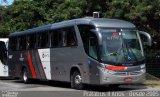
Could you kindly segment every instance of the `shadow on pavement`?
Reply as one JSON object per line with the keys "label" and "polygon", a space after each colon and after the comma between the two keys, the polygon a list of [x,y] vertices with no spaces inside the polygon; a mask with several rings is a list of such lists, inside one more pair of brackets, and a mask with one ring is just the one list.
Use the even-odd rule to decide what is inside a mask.
{"label": "shadow on pavement", "polygon": [[[121,85],[118,87],[104,86],[99,86],[89,85],[85,85],[85,89],[83,90],[90,91],[97,91],[101,92],[114,91],[126,91],[135,90],[146,89],[147,87],[145,85],[141,84],[135,84],[129,85],[129,84],[127,85]],[[40,87],[48,87],[46,86],[61,88],[71,89],[70,84],[70,83],[55,81],[45,81],[33,80],[30,84],[30,85],[34,84],[33,85],[38,85]],[[14,80],[15,83],[23,83],[23,82],[18,80]],[[38,86],[34,86],[36,87]]]}

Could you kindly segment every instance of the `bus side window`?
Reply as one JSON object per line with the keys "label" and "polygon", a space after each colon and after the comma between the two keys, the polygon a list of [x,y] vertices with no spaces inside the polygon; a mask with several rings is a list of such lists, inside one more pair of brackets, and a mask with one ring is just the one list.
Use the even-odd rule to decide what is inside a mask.
{"label": "bus side window", "polygon": [[51,47],[65,47],[76,46],[77,45],[77,41],[75,32],[74,27],[66,27],[68,28],[58,29],[50,31],[51,35]]}
{"label": "bus side window", "polygon": [[30,35],[29,48],[31,49],[35,49],[36,47],[36,34],[32,34]]}
{"label": "bus side window", "polygon": [[60,31],[59,29],[57,35],[58,33],[58,47],[60,47],[64,46],[65,39],[64,41],[65,33],[65,31],[61,29]]}
{"label": "bus side window", "polygon": [[50,31],[51,37],[51,47],[55,47],[53,48],[58,47],[58,43],[59,37],[58,30],[52,30]]}
{"label": "bus side window", "polygon": [[17,37],[17,41],[16,50],[20,50],[20,39],[21,38]]}
{"label": "bus side window", "polygon": [[19,42],[19,50],[25,50],[26,48],[26,37],[25,36],[21,36]]}
{"label": "bus side window", "polygon": [[[49,47],[49,41],[50,43],[49,39],[49,35],[48,31],[44,31],[44,32],[37,33],[36,36],[36,41],[35,39],[36,43],[36,47],[35,44],[32,44],[32,47],[41,48],[45,48]],[[32,38],[34,41],[34,36]]]}
{"label": "bus side window", "polygon": [[97,57],[98,51],[97,53],[98,49],[97,47],[98,45],[97,41],[98,41],[95,34],[94,33],[90,33],[89,36],[89,56],[90,56],[95,59],[98,59],[98,55]]}
{"label": "bus side window", "polygon": [[31,42],[30,36],[27,36],[26,39],[26,49],[30,49],[30,40]]}
{"label": "bus side window", "polygon": [[61,32],[61,36],[62,36],[60,41],[58,42],[61,42],[62,46],[63,47],[67,47],[76,46],[77,45],[77,41],[75,32],[74,27],[66,27],[68,28],[63,28]]}
{"label": "bus side window", "polygon": [[45,48],[49,47],[49,36],[48,31],[44,31],[46,32],[42,32],[41,35],[41,41],[40,39],[41,43],[41,48]]}
{"label": "bus side window", "polygon": [[91,33],[91,31],[90,30],[95,28],[89,25],[78,25],[78,27],[81,37],[83,44],[84,49],[87,55],[88,53],[89,55],[89,33]]}
{"label": "bus side window", "polygon": [[37,48],[41,48],[41,40],[42,38],[41,33],[37,33],[39,34],[36,34],[36,46]]}
{"label": "bus side window", "polygon": [[67,38],[68,46],[77,46],[77,40],[75,31],[74,27],[73,27],[69,29],[67,33]]}
{"label": "bus side window", "polygon": [[9,42],[9,46],[8,44],[9,48],[10,49],[14,51],[18,49],[17,46],[18,42],[17,44],[17,38],[15,37],[13,37],[9,39],[10,41]]}
{"label": "bus side window", "polygon": [[25,36],[23,37],[22,38],[22,42],[23,40],[22,45],[22,50],[26,50],[26,36]]}

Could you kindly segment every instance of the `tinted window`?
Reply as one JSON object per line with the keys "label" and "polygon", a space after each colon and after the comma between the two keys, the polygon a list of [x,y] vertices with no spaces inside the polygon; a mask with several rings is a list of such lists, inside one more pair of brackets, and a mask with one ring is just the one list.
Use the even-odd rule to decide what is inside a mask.
{"label": "tinted window", "polygon": [[89,51],[89,46],[88,48],[89,44],[89,39],[88,41],[89,37],[90,30],[94,27],[92,27],[89,25],[78,25],[78,27],[81,37],[85,51],[88,55]]}
{"label": "tinted window", "polygon": [[89,36],[89,56],[90,56],[95,59],[98,59],[98,55],[97,57],[98,51],[98,44],[97,40],[98,42],[96,35],[94,33],[90,33]]}
{"label": "tinted window", "polygon": [[17,38],[10,38],[9,41],[9,49],[14,50],[18,49],[17,48]]}
{"label": "tinted window", "polygon": [[19,46],[18,50],[25,50],[26,48],[26,36],[20,36],[18,39]]}
{"label": "tinted window", "polygon": [[49,36],[47,31],[39,33],[37,33],[36,38],[37,41],[36,42],[37,48],[45,48],[49,47]]}
{"label": "tinted window", "polygon": [[37,48],[41,48],[41,41],[42,37],[41,33],[38,33],[36,36],[36,46]]}
{"label": "tinted window", "polygon": [[75,32],[74,27],[69,27],[67,28],[66,28],[54,30],[51,31],[51,46],[54,47],[64,47],[77,46],[77,41]]}
{"label": "tinted window", "polygon": [[36,36],[37,35],[34,34],[30,35],[29,45],[30,43],[29,48],[32,49],[36,48]]}
{"label": "tinted window", "polygon": [[27,36],[26,43],[26,48],[29,49],[34,49],[36,46],[36,35],[35,34],[31,34]]}
{"label": "tinted window", "polygon": [[94,29],[94,27],[89,25],[78,25],[78,28],[80,32],[81,37],[85,51],[88,55],[95,59],[97,59],[98,47],[98,41],[96,36],[92,31],[91,33],[91,29]]}
{"label": "tinted window", "polygon": [[46,32],[44,32],[40,35],[42,35],[41,40],[41,48],[45,48],[49,47],[49,38],[47,30]]}

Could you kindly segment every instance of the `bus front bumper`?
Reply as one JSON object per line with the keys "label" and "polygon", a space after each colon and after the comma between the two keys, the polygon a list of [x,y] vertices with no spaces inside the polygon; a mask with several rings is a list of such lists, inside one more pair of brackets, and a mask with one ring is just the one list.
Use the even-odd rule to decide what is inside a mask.
{"label": "bus front bumper", "polygon": [[144,82],[146,78],[144,77],[146,76],[145,73],[146,75],[145,71],[138,71],[124,72],[115,72],[109,71],[111,72],[105,71],[100,70],[100,76],[101,74],[100,79],[100,83],[101,85],[108,84],[131,84],[142,83]]}

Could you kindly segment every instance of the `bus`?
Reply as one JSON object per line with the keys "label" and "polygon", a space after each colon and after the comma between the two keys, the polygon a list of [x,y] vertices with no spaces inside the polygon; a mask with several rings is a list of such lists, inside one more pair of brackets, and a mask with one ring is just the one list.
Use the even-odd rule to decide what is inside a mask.
{"label": "bus", "polygon": [[117,19],[95,18],[80,18],[78,19],[68,20],[57,23],[50,24],[43,26],[19,32],[16,32],[9,35],[9,45],[8,58],[9,72],[10,76],[21,79],[25,83],[29,83],[32,79],[47,80],[62,81],[71,83],[71,87],[77,89],[83,89],[86,84],[95,85],[110,85],[117,86],[121,84],[136,83],[142,83],[145,79],[146,68],[145,63],[145,58],[142,44],[140,35],[146,36],[146,44],[151,45],[151,38],[149,34],[142,31],[138,31],[135,25],[129,22],[122,20]]}
{"label": "bus", "polygon": [[0,76],[1,78],[6,77],[8,77],[8,71],[7,58],[7,54],[8,42],[8,38],[0,38]]}

